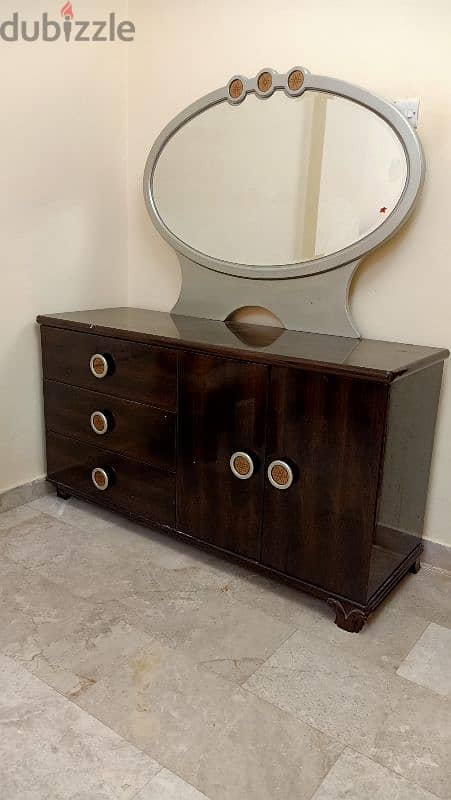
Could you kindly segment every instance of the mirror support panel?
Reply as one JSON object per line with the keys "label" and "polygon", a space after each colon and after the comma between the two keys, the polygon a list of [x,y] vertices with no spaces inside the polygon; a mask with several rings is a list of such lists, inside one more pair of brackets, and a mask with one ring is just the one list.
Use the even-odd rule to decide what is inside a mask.
{"label": "mirror support panel", "polygon": [[351,318],[348,301],[349,289],[353,275],[360,262],[356,261],[336,270],[305,278],[296,278],[285,280],[263,280],[241,279],[207,269],[179,254],[182,271],[182,287],[179,299],[172,311],[172,314],[220,320],[225,320],[237,309],[248,305],[259,306],[270,311],[278,317],[286,329],[354,338],[359,339],[360,335]]}

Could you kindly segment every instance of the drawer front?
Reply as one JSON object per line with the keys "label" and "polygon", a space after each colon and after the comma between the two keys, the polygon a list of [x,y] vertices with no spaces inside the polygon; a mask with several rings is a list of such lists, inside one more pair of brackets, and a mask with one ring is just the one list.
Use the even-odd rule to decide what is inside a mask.
{"label": "drawer front", "polygon": [[[47,431],[47,464],[48,476],[51,480],[61,484],[76,492],[80,492],[101,503],[134,514],[139,515],[152,522],[173,527],[175,523],[175,475],[94,447],[83,444],[73,439]],[[93,470],[97,470],[96,479],[99,489],[93,484]]]}
{"label": "drawer front", "polygon": [[174,413],[138,403],[109,396],[61,383],[44,380],[44,398],[46,425],[48,429],[58,433],[73,436],[93,445],[118,452],[137,460],[149,463],[162,469],[175,470],[175,439],[176,417]]}
{"label": "drawer front", "polygon": [[[43,369],[44,378],[59,381],[135,401],[154,405],[169,410],[176,410],[177,384],[177,351],[127,341],[42,326],[41,330]],[[108,367],[103,378],[102,364]]]}

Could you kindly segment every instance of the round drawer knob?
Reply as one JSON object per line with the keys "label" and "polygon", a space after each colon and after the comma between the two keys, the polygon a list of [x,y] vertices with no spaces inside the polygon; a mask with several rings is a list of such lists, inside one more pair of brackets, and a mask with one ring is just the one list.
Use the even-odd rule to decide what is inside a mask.
{"label": "round drawer knob", "polygon": [[91,372],[96,378],[101,379],[106,377],[108,373],[109,369],[109,364],[107,359],[104,355],[100,354],[94,354],[90,360],[90,368]]}
{"label": "round drawer knob", "polygon": [[109,475],[105,469],[100,467],[97,467],[92,470],[92,481],[96,489],[100,491],[105,491],[109,488],[110,480]]}
{"label": "round drawer knob", "polygon": [[254,474],[254,464],[252,459],[247,452],[238,451],[231,456],[230,463],[231,471],[236,478],[243,480],[249,479]]}
{"label": "round drawer knob", "polygon": [[269,480],[272,486],[277,489],[282,490],[288,489],[292,485],[294,477],[292,469],[286,462],[279,460],[274,460],[269,466],[267,472]]}
{"label": "round drawer knob", "polygon": [[91,427],[94,432],[99,435],[103,435],[107,433],[109,428],[108,418],[104,412],[96,411],[91,414],[90,421]]}

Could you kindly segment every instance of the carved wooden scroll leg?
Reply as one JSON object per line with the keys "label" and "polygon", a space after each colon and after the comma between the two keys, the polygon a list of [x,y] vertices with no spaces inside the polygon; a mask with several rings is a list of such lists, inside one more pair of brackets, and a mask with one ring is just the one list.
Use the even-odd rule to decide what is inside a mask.
{"label": "carved wooden scroll leg", "polygon": [[353,606],[352,604],[339,601],[333,598],[329,598],[327,602],[330,606],[334,608],[336,613],[335,624],[340,628],[346,631],[356,633],[361,631],[369,615],[362,610]]}
{"label": "carved wooden scroll leg", "polygon": [[71,495],[64,491],[64,490],[57,486],[56,493],[57,491],[57,497],[64,500],[69,500],[71,496]]}
{"label": "carved wooden scroll leg", "polygon": [[417,574],[421,568],[421,562],[419,557],[411,566],[409,570],[412,573]]}

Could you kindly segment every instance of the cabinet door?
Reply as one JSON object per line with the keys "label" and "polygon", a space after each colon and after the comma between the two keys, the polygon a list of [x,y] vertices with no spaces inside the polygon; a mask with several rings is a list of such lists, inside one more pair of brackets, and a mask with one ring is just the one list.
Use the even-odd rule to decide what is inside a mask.
{"label": "cabinet door", "polygon": [[271,567],[357,601],[365,601],[375,512],[386,403],[387,389],[383,384],[283,368],[272,369],[268,408],[267,469],[273,460],[286,461],[295,474],[292,486],[284,489],[275,488],[266,479],[265,492],[262,560]]}
{"label": "cabinet door", "polygon": [[[190,353],[181,353],[179,365],[179,402],[177,488],[177,529],[213,544],[253,559],[260,558],[261,540],[261,517],[263,497],[266,399],[268,369],[263,366]],[[254,466],[253,475],[244,479],[234,476],[229,462],[233,454],[241,451],[250,456]],[[247,470],[245,460],[243,472]]]}

